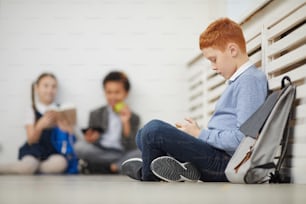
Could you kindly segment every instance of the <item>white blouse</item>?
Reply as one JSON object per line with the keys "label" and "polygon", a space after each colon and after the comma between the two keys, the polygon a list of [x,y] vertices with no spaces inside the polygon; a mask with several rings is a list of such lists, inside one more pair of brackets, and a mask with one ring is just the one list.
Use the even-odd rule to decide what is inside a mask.
{"label": "white blouse", "polygon": [[[25,121],[25,125],[33,125],[35,122],[35,115],[34,111],[32,107],[29,107],[26,111]],[[49,105],[46,105],[38,101],[37,103],[36,101],[36,107],[37,111],[43,115],[46,111],[50,109],[55,108],[57,107],[56,103],[53,103]]]}

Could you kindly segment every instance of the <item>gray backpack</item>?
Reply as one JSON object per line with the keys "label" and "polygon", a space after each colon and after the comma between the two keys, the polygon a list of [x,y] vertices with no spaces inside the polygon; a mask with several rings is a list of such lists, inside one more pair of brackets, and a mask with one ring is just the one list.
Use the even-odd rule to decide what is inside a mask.
{"label": "gray backpack", "polygon": [[[267,98],[263,104],[240,128],[240,130],[245,136],[238,147],[228,164],[225,171],[226,176],[229,181],[233,183],[266,183],[267,181],[274,182],[282,182],[279,174],[286,152],[289,134],[289,121],[291,117],[292,109],[295,98],[296,87],[291,82],[290,78],[286,76],[282,80],[282,88],[277,91],[273,91]],[[286,80],[290,83],[286,85]]]}

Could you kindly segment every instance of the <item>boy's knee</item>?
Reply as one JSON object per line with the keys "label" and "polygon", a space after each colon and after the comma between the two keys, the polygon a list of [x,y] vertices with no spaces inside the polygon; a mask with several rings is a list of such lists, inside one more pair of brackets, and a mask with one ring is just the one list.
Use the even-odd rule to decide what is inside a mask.
{"label": "boy's knee", "polygon": [[149,137],[151,136],[149,135],[157,135],[158,132],[161,131],[162,127],[162,123],[163,125],[164,123],[165,122],[158,120],[154,119],[156,120],[152,120],[145,125],[142,130],[142,134],[141,134],[143,139],[145,139]]}
{"label": "boy's knee", "polygon": [[81,140],[82,141],[77,141],[74,145],[74,150],[77,156],[80,157],[84,157],[88,151],[88,147],[89,148],[87,143],[86,142]]}
{"label": "boy's knee", "polygon": [[164,122],[160,120],[155,119],[150,121],[144,126],[144,127],[143,129],[147,131],[149,130],[150,131],[155,131],[159,129],[160,129],[161,126]]}

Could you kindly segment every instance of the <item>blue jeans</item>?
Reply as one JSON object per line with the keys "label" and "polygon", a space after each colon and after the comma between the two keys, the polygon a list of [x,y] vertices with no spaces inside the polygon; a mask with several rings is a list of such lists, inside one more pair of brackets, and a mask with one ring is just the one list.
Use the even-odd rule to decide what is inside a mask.
{"label": "blue jeans", "polygon": [[225,152],[215,148],[206,143],[206,142],[196,138],[180,130],[169,124],[159,120],[152,120],[139,130],[136,137],[136,142],[138,147],[142,152],[143,165],[142,172],[142,181],[156,181],[157,179],[153,174],[150,168],[151,162],[157,157],[169,155],[181,162],[189,162],[195,166],[200,171],[201,175],[200,181],[227,181],[224,171],[230,158],[230,156]]}

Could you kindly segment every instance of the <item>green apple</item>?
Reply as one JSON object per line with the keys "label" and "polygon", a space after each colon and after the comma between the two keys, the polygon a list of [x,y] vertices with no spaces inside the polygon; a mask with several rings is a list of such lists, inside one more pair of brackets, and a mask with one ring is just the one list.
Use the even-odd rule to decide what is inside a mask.
{"label": "green apple", "polygon": [[114,109],[115,112],[118,113],[124,108],[125,104],[124,102],[119,102],[115,104]]}

